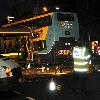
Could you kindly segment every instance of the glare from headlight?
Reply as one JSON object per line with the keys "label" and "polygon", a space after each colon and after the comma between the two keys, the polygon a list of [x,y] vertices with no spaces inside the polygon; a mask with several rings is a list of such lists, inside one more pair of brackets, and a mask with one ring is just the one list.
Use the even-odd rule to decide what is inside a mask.
{"label": "glare from headlight", "polygon": [[11,70],[8,66],[5,70],[7,74],[8,73],[12,71]]}
{"label": "glare from headlight", "polygon": [[7,66],[5,70],[7,77],[12,77],[13,76],[12,73],[11,68],[8,67]]}
{"label": "glare from headlight", "polygon": [[49,85],[49,89],[52,91],[55,91],[56,89],[56,85],[54,81],[51,81]]}

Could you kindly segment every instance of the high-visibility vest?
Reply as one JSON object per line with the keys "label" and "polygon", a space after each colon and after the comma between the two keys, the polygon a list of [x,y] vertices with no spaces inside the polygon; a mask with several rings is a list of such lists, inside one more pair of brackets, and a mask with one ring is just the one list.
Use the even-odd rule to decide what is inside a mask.
{"label": "high-visibility vest", "polygon": [[80,47],[76,46],[76,48],[75,46],[73,51],[74,65],[74,70],[77,71],[87,71],[89,66],[89,60],[90,56],[88,50],[87,51],[86,47]]}

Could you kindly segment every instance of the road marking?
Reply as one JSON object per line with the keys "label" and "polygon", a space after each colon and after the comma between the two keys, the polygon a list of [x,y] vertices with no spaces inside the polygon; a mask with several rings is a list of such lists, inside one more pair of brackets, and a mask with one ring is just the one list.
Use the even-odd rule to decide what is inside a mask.
{"label": "road marking", "polygon": [[26,97],[26,99],[31,100],[36,100],[34,98],[30,97]]}
{"label": "road marking", "polygon": [[14,90],[16,91],[12,91],[15,93],[19,95],[23,94],[22,93],[18,91]]}

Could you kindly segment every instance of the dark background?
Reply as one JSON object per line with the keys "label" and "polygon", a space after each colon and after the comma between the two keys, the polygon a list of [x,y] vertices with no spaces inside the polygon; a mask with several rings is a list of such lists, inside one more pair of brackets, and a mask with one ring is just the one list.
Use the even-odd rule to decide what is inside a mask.
{"label": "dark background", "polygon": [[0,0],[0,16],[8,15],[12,15],[17,16],[21,14],[21,15],[25,15],[29,14],[29,11],[31,15],[32,14],[35,7],[38,5],[38,7],[44,6],[48,6],[49,10],[54,10],[54,7],[58,5],[60,8],[60,10],[67,11],[71,11],[80,13],[84,14],[85,13],[89,14],[93,14],[93,15],[97,13],[98,15],[99,11],[98,13],[99,7],[99,0]]}
{"label": "dark background", "polygon": [[48,8],[49,13],[51,11],[55,11],[55,7],[57,6],[61,7],[60,8],[59,12],[60,11],[74,12],[78,14],[79,21],[80,27],[80,33],[84,39],[87,39],[87,33],[89,33],[91,37],[91,40],[100,40],[99,38],[100,36],[100,16],[99,9],[100,3],[99,5],[99,0],[0,0],[0,22],[2,22],[5,20],[2,18],[6,18],[9,14],[9,16],[14,16],[15,18],[15,20],[23,19],[24,18],[28,18],[35,15],[36,12],[40,13],[41,11],[42,13],[42,9],[40,9],[44,6],[47,6]]}

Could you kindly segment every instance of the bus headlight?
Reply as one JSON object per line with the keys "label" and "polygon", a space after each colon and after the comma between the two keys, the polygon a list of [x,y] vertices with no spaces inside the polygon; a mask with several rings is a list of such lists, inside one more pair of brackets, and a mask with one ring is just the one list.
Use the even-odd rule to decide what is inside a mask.
{"label": "bus headlight", "polygon": [[53,81],[52,80],[49,84],[49,88],[51,91],[55,91],[56,89],[56,83]]}
{"label": "bus headlight", "polygon": [[5,70],[7,77],[12,77],[13,75],[12,76],[12,72],[11,68],[7,67],[6,66]]}

